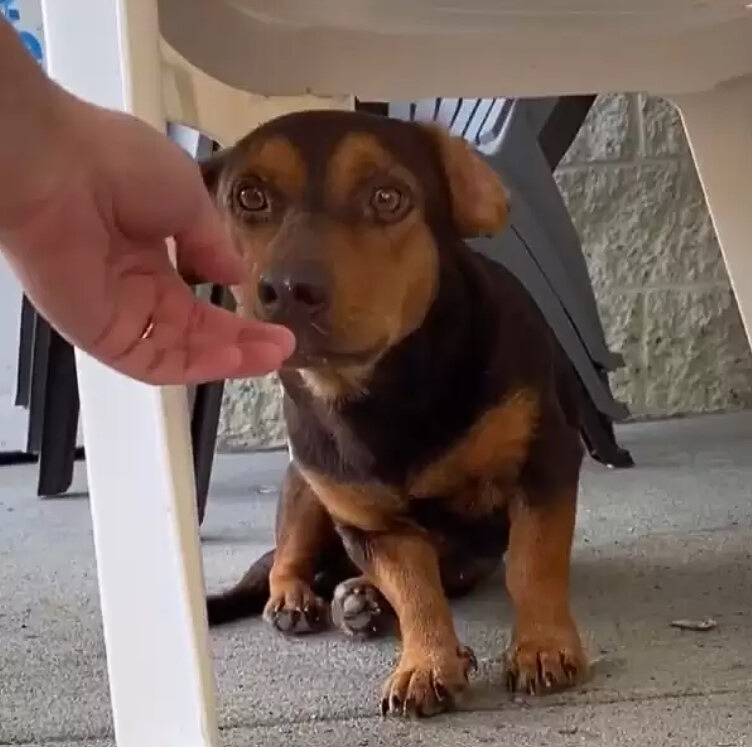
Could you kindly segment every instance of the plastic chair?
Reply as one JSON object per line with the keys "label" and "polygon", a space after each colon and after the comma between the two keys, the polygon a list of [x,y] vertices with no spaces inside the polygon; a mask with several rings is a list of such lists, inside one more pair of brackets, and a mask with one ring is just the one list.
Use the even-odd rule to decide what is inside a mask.
{"label": "plastic chair", "polygon": [[[634,465],[630,454],[616,444],[611,422],[622,420],[629,415],[628,407],[612,398],[607,373],[623,365],[623,357],[608,350],[580,241],[551,172],[566,151],[585,117],[594,97],[534,99],[426,99],[413,103],[389,105],[389,115],[402,119],[439,123],[474,146],[502,177],[512,196],[509,227],[501,236],[473,242],[476,249],[504,265],[523,283],[540,308],[576,370],[585,391],[583,437],[593,457],[610,466],[626,467]],[[546,153],[541,143],[541,134],[546,131]]]}
{"label": "plastic chair", "polygon": [[[193,126],[225,144],[270,116],[301,108],[351,106],[350,93],[385,101],[435,95],[435,88],[459,93],[472,83],[476,95],[515,92],[530,96],[554,93],[635,90],[674,94],[681,108],[743,316],[752,321],[752,267],[747,241],[752,223],[748,184],[752,134],[748,124],[752,103],[752,59],[748,53],[752,16],[742,3],[673,3],[657,0],[650,12],[623,14],[610,2],[585,15],[572,3],[536,3],[536,12],[521,11],[518,3],[463,2],[451,7],[436,3],[356,2],[269,3],[265,0],[42,0],[50,71],[66,88],[101,105],[131,111],[162,130],[167,120]],[[120,378],[85,356],[76,355],[116,741],[120,747],[187,745],[214,747],[218,744],[196,516],[187,401],[182,388],[151,388]],[[312,91],[344,94],[340,96],[300,95]]]}

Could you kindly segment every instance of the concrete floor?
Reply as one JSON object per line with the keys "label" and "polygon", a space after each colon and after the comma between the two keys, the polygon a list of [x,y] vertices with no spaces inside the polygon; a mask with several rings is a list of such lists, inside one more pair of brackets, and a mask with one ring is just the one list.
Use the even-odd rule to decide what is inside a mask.
{"label": "concrete floor", "polygon": [[[479,654],[481,668],[464,712],[417,724],[384,721],[375,716],[378,689],[395,656],[394,641],[357,645],[332,634],[288,642],[253,620],[212,633],[225,747],[260,745],[359,747],[383,745],[476,747],[480,745],[710,745],[714,747],[752,744],[752,644],[752,413],[625,427],[619,435],[639,464],[634,470],[611,472],[590,463],[584,476],[574,563],[574,605],[597,663],[592,681],[578,692],[541,699],[510,699],[500,686],[500,657],[509,629],[509,607],[499,582],[456,606],[459,634]],[[87,502],[82,492],[65,499],[41,501],[34,496],[35,468],[9,467],[0,469],[0,744],[108,747],[111,727]],[[283,454],[220,456],[203,534],[208,584],[213,588],[232,582],[270,541],[276,488],[285,459]],[[669,627],[676,618],[701,619],[711,616],[719,623],[713,632],[686,632]]]}

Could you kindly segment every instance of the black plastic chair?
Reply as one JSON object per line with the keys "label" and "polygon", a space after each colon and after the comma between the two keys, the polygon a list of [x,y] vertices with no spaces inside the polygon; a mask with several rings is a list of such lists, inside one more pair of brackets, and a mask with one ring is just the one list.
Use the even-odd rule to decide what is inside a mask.
{"label": "black plastic chair", "polygon": [[552,173],[571,144],[596,97],[577,97],[528,99],[430,99],[404,104],[390,104],[388,114],[404,120],[434,122],[441,124],[473,146],[500,175],[511,194],[510,224],[501,236],[472,242],[476,249],[508,268],[525,286],[538,305],[577,372],[583,388],[583,438],[593,458],[610,466],[623,467],[633,466],[631,455],[616,443],[612,422],[625,419],[630,414],[625,405],[613,399],[607,373],[623,365],[623,358],[608,349],[581,244]]}

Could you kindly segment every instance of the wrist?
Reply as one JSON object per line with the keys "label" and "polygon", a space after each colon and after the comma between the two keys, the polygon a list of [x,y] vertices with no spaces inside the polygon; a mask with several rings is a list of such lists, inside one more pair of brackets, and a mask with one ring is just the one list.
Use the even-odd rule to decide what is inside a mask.
{"label": "wrist", "polygon": [[6,188],[0,190],[0,239],[21,229],[41,213],[50,202],[64,190],[73,172],[75,143],[69,123],[70,96],[46,78],[35,92],[34,104],[5,118],[0,125],[0,171]]}

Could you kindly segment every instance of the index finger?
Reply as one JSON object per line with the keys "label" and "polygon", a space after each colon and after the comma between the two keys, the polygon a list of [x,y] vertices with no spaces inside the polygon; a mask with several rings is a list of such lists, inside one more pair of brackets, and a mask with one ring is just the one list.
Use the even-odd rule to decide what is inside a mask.
{"label": "index finger", "polygon": [[196,170],[199,193],[196,195],[195,210],[186,216],[187,223],[175,233],[177,267],[180,274],[188,283],[211,282],[225,285],[236,284],[242,281],[245,270],[242,259],[232,243],[229,233],[202,182]]}

